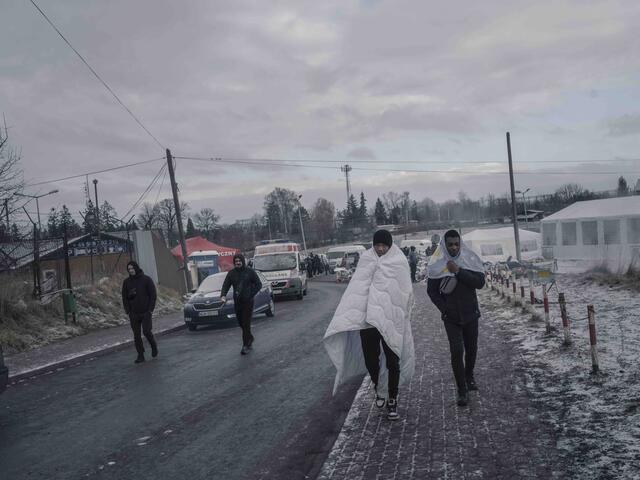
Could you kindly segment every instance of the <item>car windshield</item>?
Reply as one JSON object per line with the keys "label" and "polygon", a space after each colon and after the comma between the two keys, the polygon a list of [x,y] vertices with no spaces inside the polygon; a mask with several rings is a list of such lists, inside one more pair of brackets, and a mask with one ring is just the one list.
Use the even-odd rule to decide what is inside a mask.
{"label": "car windshield", "polygon": [[254,268],[263,272],[268,271],[289,270],[297,268],[296,255],[297,254],[287,253],[285,254],[273,254],[259,255],[254,257]]}
{"label": "car windshield", "polygon": [[208,276],[204,279],[200,285],[197,290],[198,293],[207,293],[221,290],[226,274],[216,274]]}
{"label": "car windshield", "polygon": [[343,251],[337,251],[335,252],[328,252],[327,255],[328,259],[335,259],[342,258],[345,254],[345,252]]}

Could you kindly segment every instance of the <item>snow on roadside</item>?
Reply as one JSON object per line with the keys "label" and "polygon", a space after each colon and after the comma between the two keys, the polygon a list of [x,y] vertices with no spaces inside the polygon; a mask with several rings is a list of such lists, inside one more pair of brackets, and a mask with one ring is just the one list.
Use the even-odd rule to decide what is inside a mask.
{"label": "snow on roadside", "polygon": [[[555,328],[551,335],[546,335],[543,320],[531,320],[531,315],[508,303],[489,290],[482,290],[480,297],[484,315],[493,315],[516,343],[522,358],[527,388],[544,413],[543,418],[552,424],[558,435],[558,449],[565,458],[572,478],[640,478],[640,407],[640,301],[636,292],[623,288],[603,286],[578,275],[557,275],[558,290],[552,290],[549,295],[552,302],[557,300],[557,291],[565,292],[569,317],[572,323],[572,345],[568,347],[562,345],[563,336],[558,305],[551,305],[552,324]],[[598,350],[601,374],[592,376],[587,317],[587,303],[595,306],[598,338]]]}

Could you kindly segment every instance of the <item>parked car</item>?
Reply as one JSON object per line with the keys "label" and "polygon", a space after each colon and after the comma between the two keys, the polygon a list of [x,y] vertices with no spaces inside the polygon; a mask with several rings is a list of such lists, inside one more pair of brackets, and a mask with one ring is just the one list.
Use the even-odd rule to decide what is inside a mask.
{"label": "parked car", "polygon": [[8,382],[8,369],[5,365],[4,362],[2,348],[0,344],[0,393],[2,393],[6,388],[6,386]]}
{"label": "parked car", "polygon": [[[184,321],[190,331],[195,331],[199,325],[218,325],[226,323],[235,318],[232,287],[227,296],[227,302],[223,305],[220,294],[227,271],[207,276],[197,289],[184,305]],[[256,272],[262,283],[262,288],[254,298],[254,314],[264,313],[269,317],[274,317],[275,309],[271,284],[260,272]]]}

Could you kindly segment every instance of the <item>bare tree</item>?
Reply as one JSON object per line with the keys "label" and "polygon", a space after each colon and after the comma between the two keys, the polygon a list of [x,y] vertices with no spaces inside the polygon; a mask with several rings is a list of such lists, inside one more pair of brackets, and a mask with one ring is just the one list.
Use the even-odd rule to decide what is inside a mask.
{"label": "bare tree", "polygon": [[23,173],[20,163],[21,156],[19,152],[8,143],[8,130],[5,123],[4,128],[4,132],[0,128],[0,211],[2,211],[5,205],[4,200],[6,199],[10,213],[13,209],[13,205],[18,202],[18,198],[14,196],[14,193],[22,191],[24,186]]}
{"label": "bare tree", "polygon": [[328,200],[320,197],[316,202],[311,213],[311,220],[313,229],[315,232],[318,240],[323,241],[327,240],[333,237],[333,234],[335,222],[335,207],[333,203]]}
{"label": "bare tree", "polygon": [[220,216],[215,213],[213,209],[209,208],[202,208],[199,212],[194,215],[195,228],[204,234],[207,239],[212,240],[212,234],[215,228],[217,227]]}
{"label": "bare tree", "polygon": [[136,221],[140,229],[145,230],[149,230],[159,228],[159,209],[158,204],[153,205],[149,203],[144,203],[142,210],[138,217]]}
{"label": "bare tree", "polygon": [[[166,238],[168,246],[173,246],[177,243],[175,232],[177,228],[177,216],[173,199],[162,199],[157,205],[158,211],[158,219],[159,223],[166,234]],[[180,206],[182,214],[185,215],[189,208],[187,203],[181,201]]]}

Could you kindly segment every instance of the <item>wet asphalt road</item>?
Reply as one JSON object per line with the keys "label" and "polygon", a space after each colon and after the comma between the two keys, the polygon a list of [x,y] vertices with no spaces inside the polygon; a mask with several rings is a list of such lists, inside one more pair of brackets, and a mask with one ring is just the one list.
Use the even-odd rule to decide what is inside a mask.
{"label": "wet asphalt road", "polygon": [[239,328],[186,330],[159,338],[159,358],[140,365],[133,365],[135,354],[132,348],[114,352],[78,366],[37,378],[10,388],[0,398],[0,478],[9,480],[98,478],[119,479],[282,479],[315,478],[339,431],[360,382],[357,378],[334,398],[331,393],[335,371],[320,341],[345,287],[322,278],[309,283],[309,294],[303,301],[285,300],[276,303],[276,315],[273,319],[259,318],[254,323],[254,352],[247,356],[240,356],[241,337]]}

